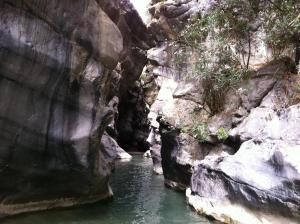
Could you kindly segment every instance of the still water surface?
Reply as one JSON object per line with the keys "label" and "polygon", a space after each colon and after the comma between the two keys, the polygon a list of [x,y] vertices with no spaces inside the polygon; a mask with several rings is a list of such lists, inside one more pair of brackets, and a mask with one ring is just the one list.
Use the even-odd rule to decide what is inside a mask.
{"label": "still water surface", "polygon": [[116,166],[116,171],[112,176],[111,184],[114,193],[114,197],[113,201],[85,206],[71,209],[57,210],[28,214],[18,216],[4,220],[3,224],[174,224],[193,224],[197,223],[208,224],[211,222],[199,216],[186,204],[184,194],[176,192],[165,187],[164,188],[163,177],[152,174],[152,164],[150,159],[146,159],[139,155],[134,155],[133,159],[129,162],[118,162]]}

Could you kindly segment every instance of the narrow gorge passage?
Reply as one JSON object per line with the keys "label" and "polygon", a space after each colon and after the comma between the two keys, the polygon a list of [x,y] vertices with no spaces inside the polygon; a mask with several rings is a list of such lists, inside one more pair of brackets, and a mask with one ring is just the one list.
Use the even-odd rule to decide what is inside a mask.
{"label": "narrow gorge passage", "polygon": [[174,224],[212,223],[211,219],[227,224],[300,224],[300,218],[300,15],[300,1],[288,0],[77,0],[1,0],[0,5],[0,223],[10,224]]}
{"label": "narrow gorge passage", "polygon": [[154,175],[152,171],[152,162],[150,158],[145,158],[141,155],[134,155],[132,161],[121,161],[116,163],[116,168],[111,180],[111,184],[114,195],[113,201],[102,202],[92,205],[83,206],[71,209],[56,210],[29,214],[20,215],[15,217],[4,220],[1,224],[31,224],[35,223],[40,224],[132,224],[162,224],[177,223],[200,224],[198,223],[209,224],[211,222],[198,215],[186,204],[184,194],[169,189],[164,186],[163,176]]}

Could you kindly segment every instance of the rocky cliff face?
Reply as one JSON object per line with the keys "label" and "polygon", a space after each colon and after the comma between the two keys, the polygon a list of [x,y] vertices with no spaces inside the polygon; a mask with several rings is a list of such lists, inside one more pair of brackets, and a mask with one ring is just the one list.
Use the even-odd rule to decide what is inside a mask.
{"label": "rocky cliff face", "polygon": [[[114,149],[118,147],[107,135],[100,143],[102,136],[108,125],[115,120],[118,100],[115,96],[128,91],[130,83],[138,79],[139,68],[144,66],[143,61],[136,68],[132,64],[141,54],[139,49],[147,49],[149,40],[146,28],[137,14],[127,1],[84,0],[68,1],[7,0],[0,3],[0,104],[0,173],[0,216],[10,215],[22,212],[53,208],[97,201],[111,196],[108,180],[110,167],[104,145]],[[134,76],[127,80],[125,74]],[[137,28],[143,35],[136,34]],[[120,61],[119,68],[115,69]]]}
{"label": "rocky cliff face", "polygon": [[146,140],[149,133],[149,124],[147,119],[148,109],[146,105],[143,88],[139,80],[144,67],[147,62],[146,51],[155,45],[155,41],[152,35],[140,18],[137,12],[133,7],[129,0],[121,1],[120,8],[122,12],[118,21],[119,28],[123,36],[126,48],[122,52],[120,62],[120,72],[121,76],[120,85],[118,96],[120,100],[118,107],[118,117],[116,121],[117,138],[120,145],[128,151],[145,151],[149,148]]}
{"label": "rocky cliff face", "polygon": [[[74,0],[70,1],[46,0],[5,0],[0,2],[0,197],[0,216],[98,201],[112,195],[108,180],[115,158],[130,158],[118,144],[127,149],[145,151],[150,146],[155,172],[164,174],[166,185],[186,191],[188,202],[199,212],[226,223],[299,223],[300,203],[299,119],[300,107],[299,76],[293,74],[294,62],[288,57],[271,61],[272,55],[267,46],[259,37],[261,30],[253,33],[250,66],[252,70],[250,77],[227,91],[225,95],[222,110],[217,113],[212,112],[205,101],[205,84],[202,79],[190,76],[194,68],[193,60],[198,56],[191,50],[173,41],[194,15],[208,13],[215,1],[182,0],[178,1],[153,1],[150,11],[152,19],[148,30],[128,0]],[[146,116],[150,110],[151,131],[149,137],[149,123]],[[149,61],[140,80],[139,79],[144,67]],[[178,58],[184,52],[184,57]]]}
{"label": "rocky cliff face", "polygon": [[[300,176],[299,169],[300,161],[296,156],[299,152],[298,130],[299,104],[299,76],[292,73],[294,68],[293,61],[287,58],[272,61],[272,54],[265,43],[257,37],[261,34],[259,30],[253,34],[251,41],[253,48],[249,64],[252,69],[250,77],[228,91],[224,100],[224,106],[221,112],[213,114],[204,101],[204,85],[202,81],[189,75],[193,69],[193,52],[176,44],[175,39],[178,34],[194,15],[209,13],[209,9],[215,1],[153,1],[150,11],[152,19],[149,25],[151,29],[155,30],[159,45],[148,51],[148,60],[152,63],[148,67],[148,76],[154,78],[153,85],[158,87],[156,100],[151,105],[149,117],[151,121],[152,133],[149,138],[154,161],[158,167],[160,160],[156,156],[161,154],[161,163],[166,184],[171,187],[183,190],[187,189],[186,193],[190,204],[200,213],[211,216],[220,221],[228,223],[299,223],[299,184]],[[184,51],[186,56],[178,62],[177,53]],[[157,148],[157,141],[161,137],[161,148]]]}

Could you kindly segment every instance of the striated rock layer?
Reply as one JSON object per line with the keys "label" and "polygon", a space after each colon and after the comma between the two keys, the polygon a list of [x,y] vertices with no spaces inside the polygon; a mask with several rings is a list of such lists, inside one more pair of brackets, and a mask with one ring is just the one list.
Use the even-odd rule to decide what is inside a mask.
{"label": "striated rock layer", "polygon": [[[93,202],[112,196],[108,182],[111,166],[111,157],[128,155],[122,152],[117,143],[106,134],[101,142],[102,136],[108,125],[115,121],[118,98],[120,85],[127,86],[119,69],[114,70],[119,62],[125,63],[125,55],[132,55],[132,48],[139,52],[139,47],[147,48],[147,30],[136,12],[127,1],[85,0],[6,0],[0,2],[0,170],[0,217],[18,213]],[[132,33],[142,25],[144,34],[139,39]],[[121,66],[124,73],[130,73],[126,67]],[[130,18],[135,20],[135,24],[131,24]],[[133,77],[131,81],[135,81],[139,77]],[[128,88],[123,87],[122,91],[126,92]]]}

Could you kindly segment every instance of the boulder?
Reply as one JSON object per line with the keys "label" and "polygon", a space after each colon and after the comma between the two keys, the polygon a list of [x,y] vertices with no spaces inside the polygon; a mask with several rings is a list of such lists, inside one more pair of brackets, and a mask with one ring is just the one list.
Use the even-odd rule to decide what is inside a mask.
{"label": "boulder", "polygon": [[154,127],[153,125],[154,123],[152,122],[151,132],[150,133],[147,140],[150,146],[149,155],[152,159],[153,163],[153,169],[154,173],[159,175],[163,174],[161,162],[161,137],[158,131],[158,127]]}
{"label": "boulder", "polygon": [[[299,191],[300,175],[299,171],[300,161],[297,155],[300,151],[299,131],[297,131],[300,121],[300,103],[286,108],[282,106],[286,103],[283,99],[278,101],[273,97],[279,94],[283,83],[279,83],[274,88],[263,100],[260,107],[252,109],[248,117],[240,124],[235,128],[230,131],[231,138],[243,143],[236,153],[232,155],[225,154],[216,156],[208,156],[203,160],[198,162],[194,169],[191,181],[191,189],[187,191],[188,201],[199,213],[209,215],[220,221],[227,223],[298,223],[300,219],[299,213],[300,209],[300,195]],[[282,91],[280,95],[284,98]]]}
{"label": "boulder", "polygon": [[181,149],[181,144],[178,130],[173,130],[168,128],[164,128],[161,134],[162,138],[162,148],[161,153],[163,174],[165,179],[165,184],[170,187],[174,189],[181,190],[185,190],[187,186],[189,186],[192,173],[192,162],[191,155],[187,152]]}
{"label": "boulder", "polygon": [[283,140],[287,142],[299,142],[300,136],[299,123],[300,125],[300,104],[296,104],[286,109],[283,108],[277,111],[272,110],[274,109],[268,108],[259,107],[253,109],[248,117],[235,129],[231,130],[230,134],[233,138],[237,138],[243,141],[254,139],[262,140],[266,139],[279,140]]}
{"label": "boulder", "polygon": [[143,155],[144,158],[151,158],[151,154],[150,150],[147,150]]}
{"label": "boulder", "polygon": [[191,190],[187,192],[189,202],[199,213],[209,215],[220,221],[227,223],[259,224],[264,223],[299,223],[300,219],[300,195],[299,191],[300,183],[300,160],[297,158],[300,151],[300,145],[295,142],[287,142],[280,140],[266,140],[262,142],[253,140],[250,140],[242,144],[238,152],[234,155],[228,155],[207,157],[196,166],[192,177],[191,186]]}
{"label": "boulder", "polygon": [[106,133],[104,133],[101,139],[101,143],[103,152],[106,154],[107,158],[107,160],[111,160],[112,162],[113,164],[114,160],[128,160],[132,159],[132,156],[119,146],[115,139],[114,139]]}

